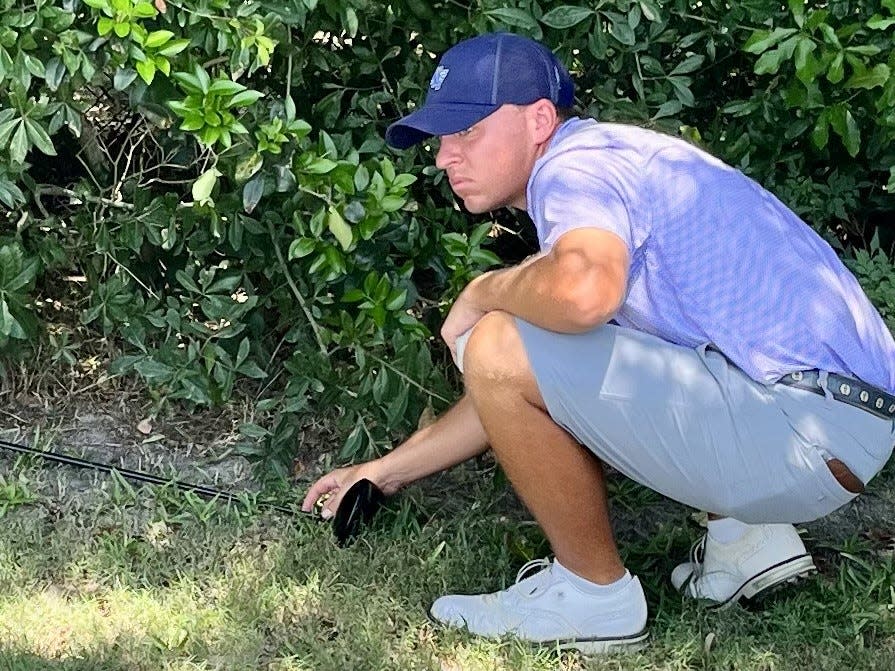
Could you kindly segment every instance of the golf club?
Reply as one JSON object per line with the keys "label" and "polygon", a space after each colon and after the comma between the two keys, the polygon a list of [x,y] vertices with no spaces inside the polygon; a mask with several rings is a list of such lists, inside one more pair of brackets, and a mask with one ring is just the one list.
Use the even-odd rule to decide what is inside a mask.
{"label": "golf club", "polygon": [[[240,502],[238,495],[214,487],[167,479],[148,473],[88,460],[54,452],[41,450],[0,439],[0,448],[13,452],[37,457],[47,462],[87,469],[110,474],[115,472],[127,480],[155,485],[170,485],[182,491],[191,492],[208,499],[219,499],[230,502]],[[384,499],[384,495],[376,485],[367,479],[362,479],[350,487],[343,498],[333,519],[333,531],[339,545],[343,547],[356,537],[363,526],[369,524]],[[270,502],[259,501],[258,505],[291,515],[297,513],[321,519],[317,514]]]}

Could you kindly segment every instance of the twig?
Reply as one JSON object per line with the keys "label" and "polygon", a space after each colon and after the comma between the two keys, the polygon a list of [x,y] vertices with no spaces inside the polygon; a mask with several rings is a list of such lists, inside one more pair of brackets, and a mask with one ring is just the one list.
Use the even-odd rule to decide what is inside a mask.
{"label": "twig", "polygon": [[413,386],[414,386],[429,396],[437,399],[447,404],[451,404],[451,401],[447,399],[435,392],[426,388],[414,380],[405,373],[391,364],[377,356],[370,354],[370,358],[393,371]]}
{"label": "twig", "polygon": [[130,203],[110,199],[86,194],[80,194],[74,191],[61,187],[51,185],[39,184],[35,188],[35,192],[38,202],[41,194],[60,196],[64,196],[84,201],[105,205],[112,207],[129,210],[134,210],[134,205]]}
{"label": "twig", "polygon": [[149,287],[136,276],[128,267],[121,263],[114,257],[109,252],[105,252],[105,256],[109,259],[118,267],[122,269],[150,295],[157,300],[161,298]]}
{"label": "twig", "polygon": [[268,229],[274,249],[284,275],[308,322],[311,327],[321,353],[323,356],[327,356],[327,350],[322,338],[319,327],[309,309],[304,298],[298,289],[289,272],[287,265],[277,242],[276,235],[272,222],[268,221]]}

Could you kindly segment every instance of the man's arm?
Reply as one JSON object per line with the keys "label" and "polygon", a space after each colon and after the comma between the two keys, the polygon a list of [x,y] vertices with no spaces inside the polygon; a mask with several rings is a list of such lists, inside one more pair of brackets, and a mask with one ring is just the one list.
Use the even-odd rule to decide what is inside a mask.
{"label": "man's arm", "polygon": [[589,330],[610,320],[624,301],[630,260],[626,245],[615,233],[595,228],[582,228],[567,232],[558,240],[549,253],[514,267],[484,274],[471,282],[458,298],[442,328],[442,335],[453,352],[456,337],[470,328],[485,312],[502,310],[543,328],[563,333],[576,333]]}
{"label": "man's arm", "polygon": [[464,396],[432,425],[416,431],[409,439],[381,458],[355,466],[337,469],[325,475],[312,485],[303,502],[302,509],[308,512],[312,509],[315,501],[325,494],[332,493],[332,497],[326,502],[325,509],[334,514],[341,500],[341,493],[363,477],[377,484],[387,496],[393,494],[407,484],[432,474],[449,468],[484,452],[488,446],[487,437],[469,396]]}

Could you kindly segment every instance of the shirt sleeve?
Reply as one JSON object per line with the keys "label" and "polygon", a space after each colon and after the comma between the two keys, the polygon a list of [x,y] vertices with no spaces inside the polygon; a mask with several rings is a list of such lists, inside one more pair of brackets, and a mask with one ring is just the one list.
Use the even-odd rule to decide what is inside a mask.
{"label": "shirt sleeve", "polygon": [[626,166],[621,163],[614,166],[609,162],[595,167],[592,152],[570,151],[549,158],[537,168],[529,187],[529,211],[537,229],[541,250],[548,251],[563,234],[575,229],[589,227],[610,231],[620,237],[632,255],[635,251],[634,234],[632,228],[632,195],[626,184]]}

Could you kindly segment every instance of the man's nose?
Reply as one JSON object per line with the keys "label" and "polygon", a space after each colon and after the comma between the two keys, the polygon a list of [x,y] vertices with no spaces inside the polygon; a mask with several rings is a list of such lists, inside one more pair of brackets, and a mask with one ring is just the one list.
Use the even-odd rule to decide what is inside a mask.
{"label": "man's nose", "polygon": [[450,136],[442,136],[440,139],[440,144],[437,152],[435,161],[436,167],[443,170],[457,162],[458,156],[455,144]]}

